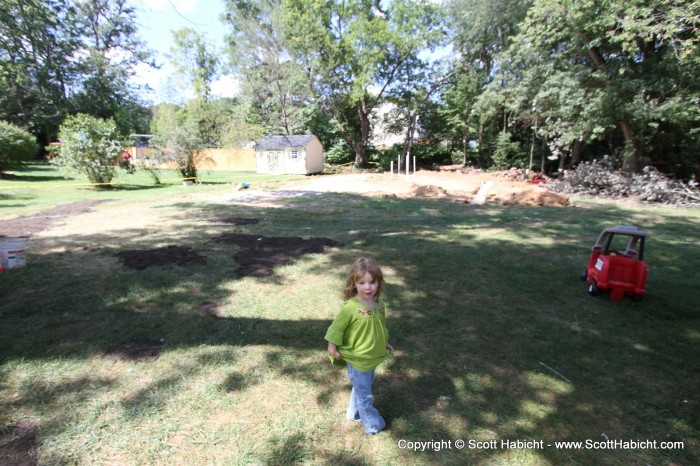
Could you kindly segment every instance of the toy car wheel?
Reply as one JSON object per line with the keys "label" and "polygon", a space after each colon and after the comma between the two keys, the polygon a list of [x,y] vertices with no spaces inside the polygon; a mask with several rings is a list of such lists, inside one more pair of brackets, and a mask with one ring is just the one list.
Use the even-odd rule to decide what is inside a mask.
{"label": "toy car wheel", "polygon": [[633,301],[638,303],[642,301],[643,295],[636,294],[632,296]]}
{"label": "toy car wheel", "polygon": [[594,281],[592,281],[589,285],[588,291],[591,296],[597,296],[599,293],[599,289],[596,282]]}
{"label": "toy car wheel", "polygon": [[587,279],[587,268],[584,268],[581,273],[580,276],[580,280],[582,281],[586,281]]}

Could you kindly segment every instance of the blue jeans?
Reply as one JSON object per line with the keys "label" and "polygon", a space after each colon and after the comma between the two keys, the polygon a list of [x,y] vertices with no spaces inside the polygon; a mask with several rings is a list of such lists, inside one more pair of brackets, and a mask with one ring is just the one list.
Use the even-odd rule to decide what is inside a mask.
{"label": "blue jeans", "polygon": [[353,388],[350,395],[350,399],[346,415],[348,420],[360,420],[362,423],[367,434],[374,435],[383,429],[386,425],[384,420],[372,403],[372,385],[374,380],[375,370],[364,372],[356,370],[350,363],[347,364],[348,376]]}

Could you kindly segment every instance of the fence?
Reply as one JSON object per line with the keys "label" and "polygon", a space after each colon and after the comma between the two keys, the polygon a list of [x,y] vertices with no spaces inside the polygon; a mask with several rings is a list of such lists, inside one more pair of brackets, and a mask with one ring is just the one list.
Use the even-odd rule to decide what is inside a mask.
{"label": "fence", "polygon": [[[255,151],[251,149],[225,149],[212,148],[203,150],[197,157],[197,169],[216,171],[256,171],[256,164]],[[146,148],[132,147],[127,150],[137,161],[142,160],[147,160],[151,158],[150,150]],[[162,164],[162,168],[175,168],[173,163]]]}

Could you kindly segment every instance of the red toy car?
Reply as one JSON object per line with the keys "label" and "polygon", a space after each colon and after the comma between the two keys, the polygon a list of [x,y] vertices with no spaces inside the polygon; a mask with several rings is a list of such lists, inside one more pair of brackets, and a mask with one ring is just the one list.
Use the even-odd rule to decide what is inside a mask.
{"label": "red toy car", "polygon": [[590,258],[581,278],[588,281],[588,290],[590,295],[597,296],[601,290],[609,290],[611,300],[621,300],[625,295],[630,296],[636,301],[640,301],[646,293],[646,286],[648,267],[644,260],[644,245],[647,234],[645,231],[633,226],[618,225],[612,228],[606,228],[600,235],[592,250]]}

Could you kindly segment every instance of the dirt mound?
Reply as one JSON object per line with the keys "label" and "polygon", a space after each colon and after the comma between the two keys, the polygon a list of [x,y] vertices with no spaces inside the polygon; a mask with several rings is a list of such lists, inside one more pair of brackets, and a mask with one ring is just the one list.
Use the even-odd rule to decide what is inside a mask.
{"label": "dirt mound", "polygon": [[37,464],[38,449],[36,440],[39,430],[39,426],[35,421],[28,419],[23,419],[9,429],[7,433],[0,434],[0,464],[4,465],[25,466],[32,466]]}
{"label": "dirt mound", "polygon": [[512,193],[510,196],[503,199],[496,199],[495,202],[505,205],[518,205],[541,206],[569,206],[569,201],[567,197],[548,191],[540,189],[532,189],[516,193]]}
{"label": "dirt mound", "polygon": [[240,277],[250,276],[255,277],[272,276],[275,265],[287,264],[307,254],[327,252],[332,247],[341,245],[332,239],[324,238],[277,237],[267,237],[259,235],[232,233],[226,233],[212,240],[217,243],[236,244],[242,249],[233,256],[239,267],[237,272]]}
{"label": "dirt mound", "polygon": [[411,194],[416,197],[445,197],[449,194],[446,190],[438,186],[430,185],[423,185],[419,186],[416,186],[412,189]]}
{"label": "dirt mound", "polygon": [[120,258],[125,266],[131,268],[141,270],[145,269],[150,266],[181,265],[194,264],[202,264],[206,263],[206,258],[200,255],[191,248],[172,245],[165,247],[147,250],[127,250],[116,253],[116,256]]}

